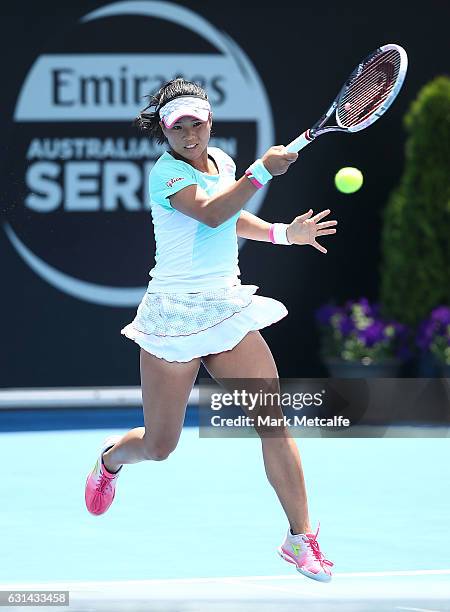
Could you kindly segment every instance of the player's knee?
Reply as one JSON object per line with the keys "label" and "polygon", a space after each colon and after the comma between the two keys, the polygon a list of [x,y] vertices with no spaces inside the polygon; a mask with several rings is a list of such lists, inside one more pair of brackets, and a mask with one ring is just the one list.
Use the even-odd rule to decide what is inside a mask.
{"label": "player's knee", "polygon": [[176,444],[166,443],[168,442],[161,442],[153,443],[145,447],[145,455],[147,460],[161,461],[166,460],[169,456],[176,448]]}
{"label": "player's knee", "polygon": [[171,453],[173,451],[167,451],[163,449],[159,449],[161,450],[158,450],[152,454],[151,459],[155,461],[162,461],[167,459]]}

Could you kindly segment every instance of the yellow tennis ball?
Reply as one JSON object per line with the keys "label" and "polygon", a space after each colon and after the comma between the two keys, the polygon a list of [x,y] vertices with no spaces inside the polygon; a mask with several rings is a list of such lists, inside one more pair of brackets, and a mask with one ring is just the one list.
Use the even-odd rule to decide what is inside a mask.
{"label": "yellow tennis ball", "polygon": [[363,176],[360,170],[356,168],[352,167],[344,167],[339,170],[335,176],[335,183],[336,187],[340,192],[348,194],[356,192],[362,186],[363,182]]}

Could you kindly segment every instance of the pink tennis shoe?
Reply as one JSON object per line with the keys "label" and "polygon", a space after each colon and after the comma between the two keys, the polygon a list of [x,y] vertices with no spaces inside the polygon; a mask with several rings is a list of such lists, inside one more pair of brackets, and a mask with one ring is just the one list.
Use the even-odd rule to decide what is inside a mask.
{"label": "pink tennis shoe", "polygon": [[326,559],[320,550],[317,538],[319,526],[315,534],[310,533],[304,534],[292,535],[289,528],[285,541],[277,550],[279,555],[288,562],[296,566],[297,571],[308,577],[321,582],[329,582],[332,577],[330,568],[335,564]]}
{"label": "pink tennis shoe", "polygon": [[100,515],[106,512],[114,500],[115,494],[116,483],[122,467],[121,467],[117,473],[110,473],[104,466],[102,457],[105,452],[120,440],[122,436],[111,436],[105,439],[101,447],[100,454],[93,469],[87,477],[85,491],[85,500],[87,509],[91,514]]}

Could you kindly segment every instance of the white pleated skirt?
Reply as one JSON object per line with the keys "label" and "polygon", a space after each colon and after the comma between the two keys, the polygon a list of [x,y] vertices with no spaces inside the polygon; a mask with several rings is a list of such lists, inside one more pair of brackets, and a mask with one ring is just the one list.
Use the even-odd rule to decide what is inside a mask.
{"label": "white pleated skirt", "polygon": [[231,350],[251,331],[262,329],[280,320],[288,314],[286,307],[280,302],[274,299],[255,295],[258,286],[238,284],[232,287],[188,294],[146,293],[139,306],[134,320],[121,330],[121,334],[132,340],[149,353],[170,362],[186,362],[192,359]]}

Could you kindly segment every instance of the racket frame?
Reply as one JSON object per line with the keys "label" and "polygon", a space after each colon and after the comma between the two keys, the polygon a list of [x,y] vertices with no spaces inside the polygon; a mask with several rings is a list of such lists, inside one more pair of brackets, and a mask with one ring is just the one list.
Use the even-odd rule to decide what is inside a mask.
{"label": "racket frame", "polygon": [[[326,113],[315,123],[313,127],[305,131],[296,139],[285,147],[290,152],[297,152],[312,142],[317,136],[331,132],[337,132],[352,133],[357,132],[368,127],[383,115],[391,105],[397,96],[403,84],[406,75],[408,64],[408,60],[406,52],[401,46],[394,44],[387,44],[378,48],[363,60],[352,72],[344,84]],[[381,104],[379,108],[366,119],[355,126],[349,127],[343,127],[336,111],[336,118],[338,125],[334,126],[322,127],[338,106],[341,99],[345,94],[353,78],[361,71],[363,64],[367,63],[373,57],[389,50],[397,50],[400,55],[400,67],[396,82],[391,92],[386,100]]]}
{"label": "racket frame", "polygon": [[388,44],[380,47],[371,54],[354,70],[345,84],[342,88],[335,101],[337,107],[341,98],[345,94],[349,84],[361,68],[363,63],[370,61],[376,55],[393,50],[399,51],[400,57],[400,66],[398,75],[394,86],[389,95],[376,111],[371,114],[368,118],[354,126],[346,128],[341,124],[338,113],[336,111],[336,117],[339,128],[352,133],[357,132],[370,126],[385,113],[394,101],[398,94],[403,84],[406,75],[408,64],[408,60],[406,52],[401,46],[394,44]]}

